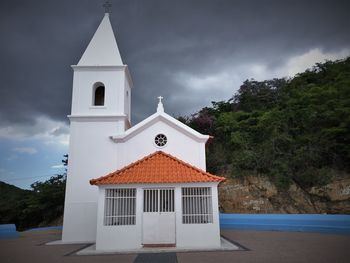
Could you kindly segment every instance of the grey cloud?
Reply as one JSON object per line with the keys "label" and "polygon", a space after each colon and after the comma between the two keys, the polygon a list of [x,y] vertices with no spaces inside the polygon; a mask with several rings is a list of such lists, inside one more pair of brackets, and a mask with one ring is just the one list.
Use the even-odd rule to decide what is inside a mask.
{"label": "grey cloud", "polygon": [[[112,1],[111,19],[124,62],[129,65],[135,86],[132,96],[133,123],[137,122],[154,112],[156,107],[156,96],[161,95],[165,96],[165,107],[168,112],[176,114],[189,114],[215,97],[216,89],[202,90],[191,90],[185,85],[173,80],[173,76],[182,72],[200,76],[222,71],[229,67],[234,68],[242,64],[261,63],[272,69],[278,68],[291,57],[302,54],[313,48],[319,48],[328,52],[336,52],[345,48],[350,48],[350,41],[348,11],[350,7],[349,1],[219,1],[187,0],[177,1],[163,0],[153,1],[120,1]],[[102,1],[67,0],[57,1],[51,0],[47,1],[3,0],[0,4],[0,28],[3,38],[0,44],[0,77],[2,84],[1,91],[0,118],[2,125],[17,123],[32,125],[37,116],[45,116],[54,120],[67,122],[66,116],[70,110],[72,81],[71,64],[76,64],[96,29],[103,15]],[[237,87],[233,87],[226,94],[233,93]]]}
{"label": "grey cloud", "polygon": [[69,130],[67,126],[61,126],[56,128],[50,132],[50,135],[55,136],[65,135],[69,133]]}

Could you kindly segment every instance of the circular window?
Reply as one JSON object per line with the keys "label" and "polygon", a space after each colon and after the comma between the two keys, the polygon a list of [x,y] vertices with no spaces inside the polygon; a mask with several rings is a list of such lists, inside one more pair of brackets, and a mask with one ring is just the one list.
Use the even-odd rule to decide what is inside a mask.
{"label": "circular window", "polygon": [[163,134],[158,134],[155,138],[155,144],[160,147],[162,147],[166,145],[167,141],[167,137]]}

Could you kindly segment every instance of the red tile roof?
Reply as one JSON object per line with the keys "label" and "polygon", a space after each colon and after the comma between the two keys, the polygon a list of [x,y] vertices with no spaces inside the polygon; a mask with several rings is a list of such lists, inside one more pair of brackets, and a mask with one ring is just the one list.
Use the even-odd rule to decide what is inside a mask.
{"label": "red tile roof", "polygon": [[131,164],[121,169],[99,178],[90,180],[90,185],[120,184],[154,183],[180,183],[203,182],[220,182],[225,180],[225,178],[213,175],[202,170],[161,151],[158,151],[147,156],[142,159]]}

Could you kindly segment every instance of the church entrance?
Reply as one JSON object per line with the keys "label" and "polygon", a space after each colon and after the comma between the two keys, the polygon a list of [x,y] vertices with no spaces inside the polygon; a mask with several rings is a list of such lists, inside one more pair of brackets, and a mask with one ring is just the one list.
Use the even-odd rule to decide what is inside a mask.
{"label": "church entrance", "polygon": [[163,188],[159,189],[144,189],[143,208],[143,246],[175,246],[175,223],[174,200],[174,189],[170,188]]}

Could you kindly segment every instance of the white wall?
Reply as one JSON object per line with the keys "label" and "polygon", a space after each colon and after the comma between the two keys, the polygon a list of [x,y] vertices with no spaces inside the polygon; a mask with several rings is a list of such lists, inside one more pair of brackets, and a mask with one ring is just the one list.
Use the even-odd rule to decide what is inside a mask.
{"label": "white wall", "polygon": [[[175,129],[168,124],[161,120],[160,120],[128,140],[116,143],[118,154],[117,165],[118,169],[138,160],[158,150],[163,151],[172,155],[205,171],[205,142],[201,143]],[[154,138],[159,132],[167,136],[167,144],[161,148],[154,143]]]}
{"label": "white wall", "polygon": [[69,160],[66,190],[62,240],[65,242],[89,241],[95,241],[97,205],[97,201],[98,193],[97,189],[89,184],[89,180],[95,178],[102,176],[115,169],[116,157],[116,145],[110,141],[109,135],[114,133],[118,128],[116,124],[116,119],[108,121],[80,121],[72,120],[70,128],[70,137]]}
{"label": "white wall", "polygon": [[[126,100],[126,92],[125,88],[126,82],[130,98],[132,83],[126,66],[73,66],[74,72],[70,132],[69,159],[66,189],[63,228],[62,238],[63,242],[93,242],[96,240],[97,204],[98,198],[97,189],[89,184],[89,180],[102,176],[117,169],[117,146],[109,139],[110,135],[123,133],[128,125],[128,117],[125,111],[125,105],[129,104]],[[93,86],[97,82],[102,82],[105,87],[105,102],[103,106],[93,106],[94,92]]]}
{"label": "white wall", "polygon": [[[103,250],[130,249],[134,249],[141,248],[142,228],[142,223],[141,225],[142,218],[142,214],[139,212],[136,215],[136,225],[109,226],[104,226],[104,216],[105,188],[118,188],[114,186],[108,187],[101,186],[99,190],[97,224],[95,228],[97,227],[96,244],[96,250]],[[143,199],[143,193],[141,188],[137,188],[136,195],[136,211],[143,211],[142,202],[139,201]],[[136,188],[130,185],[126,185],[121,188]]]}
{"label": "white wall", "polygon": [[180,248],[216,248],[220,247],[220,229],[218,209],[217,183],[204,183],[200,184],[188,184],[184,187],[211,187],[212,191],[213,219],[213,224],[182,224],[182,217],[181,219],[182,212],[181,191],[181,187],[176,188],[176,205],[175,203],[176,211],[176,246]]}
{"label": "white wall", "polygon": [[125,96],[124,111],[127,116],[127,118],[131,124],[131,84],[129,78],[125,78],[125,91],[124,89]]}
{"label": "white wall", "polygon": [[[72,103],[71,115],[121,115],[125,114],[124,106],[125,102],[125,90],[126,66],[106,66],[92,67],[84,66],[73,66],[74,71]],[[104,106],[93,106],[93,85],[97,82],[102,82],[105,86],[105,102]]]}
{"label": "white wall", "polygon": [[[96,249],[106,251],[128,249],[137,249],[142,247],[142,225],[143,203],[143,189],[148,188],[159,188],[163,187],[168,188],[175,188],[175,201],[176,231],[176,246],[180,248],[215,248],[220,247],[220,235],[218,211],[217,186],[217,183],[189,183],[187,184],[169,184],[127,185],[120,185],[100,186],[99,192],[98,211],[97,230]],[[107,188],[137,188],[136,211],[136,225],[126,226],[103,226],[104,206],[104,190]],[[213,223],[207,224],[182,224],[182,204],[181,187],[212,187]]]}

